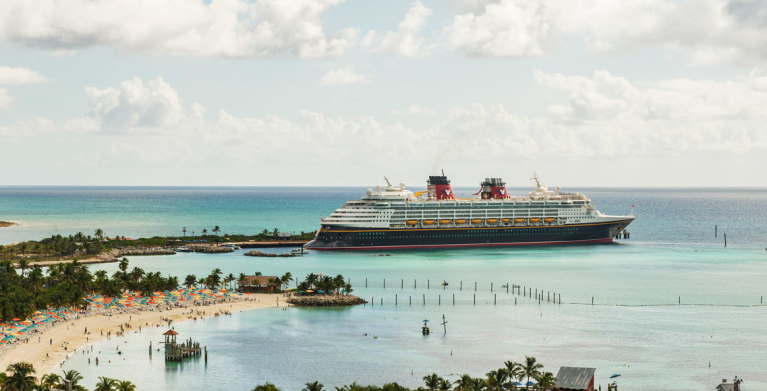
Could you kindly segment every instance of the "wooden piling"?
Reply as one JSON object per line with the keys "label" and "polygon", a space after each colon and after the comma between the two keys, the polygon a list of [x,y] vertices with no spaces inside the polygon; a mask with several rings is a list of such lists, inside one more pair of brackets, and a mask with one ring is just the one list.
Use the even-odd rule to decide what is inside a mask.
{"label": "wooden piling", "polygon": [[727,238],[726,233],[723,234],[724,240],[724,247],[727,247]]}
{"label": "wooden piling", "polygon": [[412,306],[412,296],[409,296],[409,305]]}
{"label": "wooden piling", "polygon": [[715,238],[717,237],[718,233],[718,227],[719,226],[715,225]]}
{"label": "wooden piling", "polygon": [[395,306],[399,305],[398,304],[398,297],[396,293],[395,295]]}
{"label": "wooden piling", "polygon": [[414,289],[417,289],[417,281],[418,280],[414,279]]}
{"label": "wooden piling", "polygon": [[517,305],[517,299],[515,296],[514,300],[514,304]]}
{"label": "wooden piling", "polygon": [[453,294],[452,297],[452,304],[455,305],[455,294]]}
{"label": "wooden piling", "polygon": [[430,288],[430,280],[427,279],[427,290],[431,289]]}
{"label": "wooden piling", "polygon": [[507,281],[506,287],[507,295],[509,292],[509,284]]}
{"label": "wooden piling", "polygon": [[493,282],[491,282],[491,292],[493,292]]}
{"label": "wooden piling", "polygon": [[592,296],[591,304],[594,305],[594,296]]}
{"label": "wooden piling", "polygon": [[441,295],[442,294],[438,295],[438,306],[441,306]]}
{"label": "wooden piling", "polygon": [[383,282],[383,287],[385,290],[386,286],[386,280],[384,277]]}
{"label": "wooden piling", "polygon": [[380,301],[381,307],[383,304],[383,299],[381,296]]}
{"label": "wooden piling", "polygon": [[678,305],[681,305],[681,296],[679,296],[678,299]]}
{"label": "wooden piling", "polygon": [[368,280],[366,277],[365,282],[365,288],[369,287],[368,286]]}
{"label": "wooden piling", "polygon": [[474,286],[475,284],[475,293],[477,290],[477,283],[476,280]]}
{"label": "wooden piling", "polygon": [[460,282],[460,291],[462,291],[462,279]]}
{"label": "wooden piling", "polygon": [[497,303],[497,294],[494,294],[494,305],[498,304]]}
{"label": "wooden piling", "polygon": [[404,279],[402,279],[401,282],[401,289],[404,289]]}
{"label": "wooden piling", "polygon": [[476,294],[474,294],[473,297],[473,304],[476,305]]}
{"label": "wooden piling", "polygon": [[423,296],[423,304],[425,307],[425,294],[423,294],[422,298]]}

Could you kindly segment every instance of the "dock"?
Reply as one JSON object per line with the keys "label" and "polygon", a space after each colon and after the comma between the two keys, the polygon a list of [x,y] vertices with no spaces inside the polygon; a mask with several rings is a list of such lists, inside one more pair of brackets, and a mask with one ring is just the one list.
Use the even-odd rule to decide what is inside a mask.
{"label": "dock", "polygon": [[164,333],[165,339],[165,362],[181,362],[186,358],[197,357],[205,353],[205,359],[207,363],[207,347],[201,347],[199,342],[195,342],[191,338],[179,344],[176,340],[177,332],[171,329]]}

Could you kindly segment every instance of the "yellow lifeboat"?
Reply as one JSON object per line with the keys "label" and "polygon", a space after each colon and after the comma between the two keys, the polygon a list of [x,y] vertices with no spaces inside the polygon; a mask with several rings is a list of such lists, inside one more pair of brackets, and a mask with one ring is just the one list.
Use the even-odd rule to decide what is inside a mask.
{"label": "yellow lifeboat", "polygon": [[419,220],[407,220],[406,223],[408,225],[417,225],[418,221]]}
{"label": "yellow lifeboat", "polygon": [[515,218],[514,221],[514,223],[523,223],[525,222],[525,218]]}
{"label": "yellow lifeboat", "polygon": [[434,224],[435,221],[433,220],[423,220],[423,224],[426,225],[430,225]]}
{"label": "yellow lifeboat", "polygon": [[528,220],[532,223],[536,223],[540,222],[540,218],[531,218]]}
{"label": "yellow lifeboat", "polygon": [[551,217],[546,217],[545,219],[544,217],[544,222],[549,223],[551,223],[555,221],[555,218]]}
{"label": "yellow lifeboat", "polygon": [[471,222],[473,224],[479,224],[483,222],[483,220],[481,219],[472,219]]}
{"label": "yellow lifeboat", "polygon": [[489,218],[491,219],[487,219],[487,223],[494,224],[498,222],[498,219],[494,218]]}
{"label": "yellow lifeboat", "polygon": [[451,222],[451,220],[447,219],[441,219],[443,220],[439,220],[439,224],[445,225],[446,224],[450,224]]}
{"label": "yellow lifeboat", "polygon": [[456,219],[455,222],[457,224],[464,224],[468,221],[465,219]]}
{"label": "yellow lifeboat", "polygon": [[503,218],[501,221],[504,223],[508,223],[512,220],[508,218]]}

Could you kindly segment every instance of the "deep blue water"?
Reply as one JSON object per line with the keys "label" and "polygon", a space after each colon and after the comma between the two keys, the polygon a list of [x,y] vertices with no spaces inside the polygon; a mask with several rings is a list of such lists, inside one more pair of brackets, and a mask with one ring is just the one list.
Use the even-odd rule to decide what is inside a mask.
{"label": "deep blue water", "polygon": [[[147,357],[148,340],[157,341],[164,329],[153,329],[93,345],[105,364],[97,368],[87,365],[87,355],[76,354],[63,367],[82,371],[90,387],[100,375],[132,380],[143,390],[182,389],[221,389],[248,390],[268,380],[287,390],[299,390],[305,382],[320,380],[327,388],[356,381],[363,384],[397,381],[410,386],[420,385],[422,376],[434,372],[454,380],[460,372],[479,376],[509,360],[519,361],[532,354],[554,374],[561,365],[597,367],[597,383],[606,389],[609,376],[618,372],[621,389],[710,390],[724,378],[743,377],[749,389],[767,389],[767,340],[764,336],[767,307],[759,305],[767,294],[767,189],[564,189],[586,193],[604,214],[628,214],[633,204],[636,221],[630,225],[631,239],[605,245],[392,252],[388,255],[373,253],[312,253],[300,259],[261,259],[242,256],[242,252],[217,255],[189,254],[154,257],[131,257],[131,265],[167,274],[204,276],[217,266],[227,274],[260,272],[279,275],[288,271],[301,278],[311,272],[350,277],[356,293],[376,304],[344,309],[268,309],[238,313],[231,317],[179,323],[175,329],[210,346],[209,364],[199,360],[176,365]],[[140,236],[179,234],[185,225],[190,232],[221,225],[223,232],[255,233],[276,227],[286,231],[309,231],[344,201],[361,197],[363,188],[0,188],[0,220],[19,221],[19,227],[0,228],[0,244],[101,228],[111,235]],[[561,306],[507,293],[501,285],[509,282],[562,295]],[[420,321],[426,317],[436,323],[444,314],[448,320],[448,334],[437,333],[425,338],[420,335]],[[115,271],[116,264],[102,264],[91,268]],[[114,344],[122,344],[123,356],[115,354]],[[522,194],[529,189],[514,189],[511,194]],[[723,247],[723,233],[728,237],[728,247]],[[476,189],[457,189],[467,195]]]}

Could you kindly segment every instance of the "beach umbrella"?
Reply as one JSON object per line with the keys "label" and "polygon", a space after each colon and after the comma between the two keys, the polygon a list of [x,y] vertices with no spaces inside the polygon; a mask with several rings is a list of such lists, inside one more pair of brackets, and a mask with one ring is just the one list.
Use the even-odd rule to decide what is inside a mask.
{"label": "beach umbrella", "polygon": [[19,321],[21,319],[17,318],[14,318],[11,320],[15,321]]}
{"label": "beach umbrella", "polygon": [[616,378],[622,375],[618,374],[614,374],[610,376],[611,379]]}

